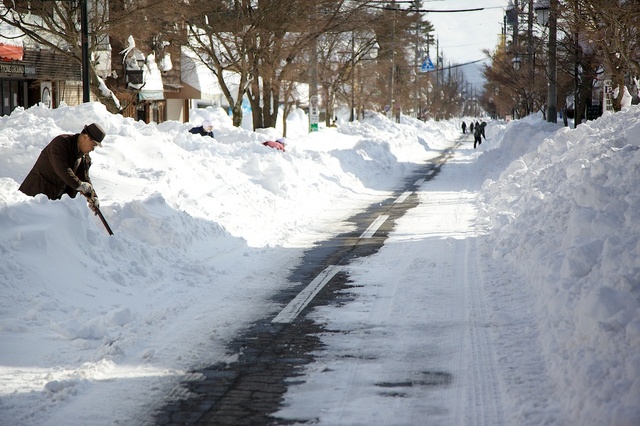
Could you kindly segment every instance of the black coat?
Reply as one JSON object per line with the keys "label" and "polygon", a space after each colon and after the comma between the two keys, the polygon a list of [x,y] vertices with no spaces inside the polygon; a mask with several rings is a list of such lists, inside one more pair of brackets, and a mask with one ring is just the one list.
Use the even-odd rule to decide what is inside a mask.
{"label": "black coat", "polygon": [[480,125],[476,125],[474,131],[474,137],[477,141],[481,140],[482,137],[484,132],[484,128]]}
{"label": "black coat", "polygon": [[204,128],[203,126],[196,126],[198,127],[194,127],[188,131],[193,134],[199,134],[202,136],[208,136],[212,138],[214,138],[214,136],[213,132],[207,132]]}
{"label": "black coat", "polygon": [[41,152],[36,162],[19,189],[27,195],[34,196],[41,193],[46,195],[50,199],[60,199],[65,192],[67,194],[74,199],[77,193],[76,188],[83,182],[91,182],[89,176],[89,169],[91,165],[91,157],[87,154],[83,155],[78,146],[78,140],[79,134],[57,136]]}

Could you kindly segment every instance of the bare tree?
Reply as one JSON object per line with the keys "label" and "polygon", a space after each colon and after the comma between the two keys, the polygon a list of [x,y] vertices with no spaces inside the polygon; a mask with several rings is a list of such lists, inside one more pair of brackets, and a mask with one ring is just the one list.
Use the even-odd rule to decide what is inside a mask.
{"label": "bare tree", "polygon": [[[26,36],[40,45],[60,53],[79,68],[82,66],[81,20],[79,4],[71,1],[51,2],[40,1],[36,2],[19,1],[15,2],[7,0],[3,9],[0,14],[0,20],[19,29]],[[96,34],[104,34],[108,20],[108,11],[94,3],[90,13],[92,17],[89,24],[93,31],[90,32],[90,49],[94,51],[98,44]],[[93,83],[91,92],[100,99],[105,98],[98,89],[98,81],[95,67],[89,67],[90,79]],[[110,112],[119,110],[112,101],[107,100]]]}
{"label": "bare tree", "polygon": [[483,96],[481,102],[486,110],[495,109],[499,115],[503,116],[512,113],[517,117],[525,116],[535,110],[541,110],[544,115],[546,101],[547,81],[545,72],[546,68],[546,62],[542,53],[537,52],[535,61],[531,60],[530,64],[523,68],[514,67],[514,55],[505,49],[498,49],[494,52],[484,51],[486,55],[491,58],[491,64],[484,67],[483,73],[487,81],[484,88],[488,96]]}
{"label": "bare tree", "polygon": [[[46,1],[4,0],[4,8],[0,9],[0,20],[20,30],[27,37],[39,45],[61,54],[80,69],[83,61],[80,7],[78,1]],[[144,22],[147,15],[155,14],[159,10],[169,10],[162,5],[166,0],[152,0],[145,2],[130,2],[119,12],[110,10],[108,1],[95,1],[88,4],[88,39],[89,58],[97,57],[98,50],[105,47],[105,42],[110,31],[117,31],[120,25],[128,21]],[[90,91],[95,98],[106,105],[109,111],[116,113],[121,111],[118,100],[101,89],[103,81],[98,75],[97,64],[95,60],[89,62]]]}
{"label": "bare tree", "polygon": [[[216,77],[233,112],[233,125],[240,125],[242,118],[242,101],[245,94],[252,106],[254,128],[275,126],[280,103],[284,101],[285,115],[294,104],[292,98],[297,82],[309,82],[312,45],[320,43],[318,67],[319,83],[324,87],[328,118],[332,117],[334,101],[340,99],[342,103],[356,102],[360,112],[366,103],[381,108],[395,97],[400,104],[410,105],[418,102],[418,80],[412,77],[417,61],[418,44],[423,44],[419,37],[429,36],[429,30],[423,35],[418,34],[419,2],[415,2],[416,11],[401,9],[399,3],[378,1],[316,0],[193,0],[176,3],[170,0],[99,0],[89,3],[89,45],[91,61],[89,69],[92,95],[106,105],[111,112],[121,112],[120,100],[133,100],[135,93],[128,91],[125,77],[107,67],[107,75],[99,76],[96,60],[105,60],[97,53],[102,49],[111,49],[116,54],[126,48],[128,35],[133,35],[136,42],[157,53],[164,48],[165,41],[171,45],[173,54],[179,55],[179,45],[188,45]],[[16,27],[38,44],[63,54],[79,68],[82,64],[82,49],[78,1],[51,1],[3,0],[6,7],[0,10],[0,19]],[[342,57],[337,52],[338,44],[354,37],[358,37],[358,46]],[[375,63],[360,64],[373,43],[378,43],[380,54]],[[119,99],[104,93],[104,81]],[[375,90],[362,91],[365,84],[375,86]]]}
{"label": "bare tree", "polygon": [[[193,3],[188,24],[191,47],[202,61],[216,76],[228,103],[232,106],[234,126],[240,125],[242,118],[242,98],[246,94],[252,106],[254,128],[275,126],[278,114],[278,105],[283,89],[282,82],[291,82],[301,76],[300,64],[312,41],[331,26],[331,20],[340,10],[344,1],[280,0],[247,0],[217,1],[201,0]],[[231,86],[230,73],[236,74],[235,89]]]}
{"label": "bare tree", "polygon": [[[381,61],[396,55],[396,66],[407,65],[402,46],[404,40],[408,40],[408,11],[392,11],[381,9],[379,1],[311,0],[243,0],[221,1],[202,0],[191,3],[190,16],[187,20],[192,49],[216,76],[234,115],[234,124],[239,125],[242,118],[242,97],[246,95],[252,107],[254,128],[275,126],[280,102],[284,101],[285,110],[290,108],[289,95],[295,88],[294,82],[309,81],[312,45],[318,43],[318,81],[323,87],[329,118],[333,112],[333,100],[342,96],[342,101],[347,102],[352,93],[346,91],[355,78],[356,63],[366,59],[364,53],[378,40],[383,57]],[[391,16],[397,21],[396,37],[393,43],[387,32]],[[348,43],[354,32],[358,32],[359,42],[355,50]],[[227,72],[236,74],[235,87],[230,87]],[[381,87],[388,86],[382,80]]]}
{"label": "bare tree", "polygon": [[[595,51],[605,69],[606,73],[610,76],[614,86],[622,89],[625,83],[625,75],[629,73],[640,76],[640,2],[627,0],[566,0],[567,6],[563,10],[568,25],[579,29],[585,35],[581,39],[585,48],[589,48]],[[618,95],[613,101],[613,107],[615,111],[620,111],[623,90],[618,90]]]}

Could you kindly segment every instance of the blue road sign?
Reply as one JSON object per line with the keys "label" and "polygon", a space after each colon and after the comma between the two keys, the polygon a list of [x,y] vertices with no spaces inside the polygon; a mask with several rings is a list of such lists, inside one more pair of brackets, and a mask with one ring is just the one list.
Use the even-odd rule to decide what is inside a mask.
{"label": "blue road sign", "polygon": [[421,72],[426,72],[434,70],[435,68],[430,58],[427,56],[424,60],[421,67]]}

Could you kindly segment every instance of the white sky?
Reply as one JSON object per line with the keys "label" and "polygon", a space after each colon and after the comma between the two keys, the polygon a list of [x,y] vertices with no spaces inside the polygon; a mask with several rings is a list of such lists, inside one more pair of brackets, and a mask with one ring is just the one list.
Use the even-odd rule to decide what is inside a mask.
{"label": "white sky", "polygon": [[[504,10],[509,0],[423,0],[423,9],[436,10],[457,10],[483,8],[485,9],[480,11],[449,13],[428,13],[425,17],[435,26],[435,35],[439,38],[441,50],[445,53],[445,66],[449,64],[462,64],[487,58],[482,52],[483,49],[495,50],[502,30]],[[482,77],[478,70],[480,63],[472,67],[465,67],[464,70],[466,79],[480,90]]]}
{"label": "white sky", "polygon": [[[310,310],[310,317],[337,332],[318,336],[326,347],[288,389],[279,416],[330,425],[449,424],[530,425],[640,425],[640,174],[640,110],[637,106],[572,130],[532,117],[514,123],[490,122],[482,145],[474,150],[468,133],[458,147],[460,120],[424,123],[405,117],[400,125],[376,114],[365,121],[306,134],[307,118],[298,110],[290,116],[287,153],[264,147],[260,142],[281,135],[277,128],[256,132],[232,127],[230,118],[220,109],[191,110],[192,123],[146,124],[108,113],[102,105],[94,103],[74,107],[17,109],[11,116],[0,117],[0,423],[14,426],[148,424],[153,412],[190,369],[239,359],[226,345],[252,321],[274,317],[285,308],[270,297],[293,284],[286,279],[313,244],[354,227],[343,221],[364,207],[398,195],[414,172],[445,149],[452,148],[449,160],[432,179],[409,185],[420,204],[399,220],[378,254],[343,265],[354,285],[349,303]],[[109,236],[81,198],[56,200],[22,195],[17,189],[42,149],[59,133],[76,132],[89,122],[100,122],[108,135],[94,154],[91,173],[106,218],[116,235]],[[205,118],[214,121],[216,140],[187,133]]]}

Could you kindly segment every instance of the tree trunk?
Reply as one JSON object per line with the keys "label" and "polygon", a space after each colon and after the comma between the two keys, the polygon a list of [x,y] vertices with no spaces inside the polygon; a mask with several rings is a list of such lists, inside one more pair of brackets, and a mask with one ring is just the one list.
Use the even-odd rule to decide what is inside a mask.
{"label": "tree trunk", "polygon": [[327,87],[325,87],[327,86],[323,87],[323,97],[325,105],[325,125],[328,127],[332,125],[331,121],[333,117],[333,112],[331,107],[331,103],[329,101],[329,91]]}
{"label": "tree trunk", "polygon": [[624,80],[624,75],[620,73],[615,73],[612,77],[612,83],[613,81],[612,87],[617,87],[618,91],[617,96],[612,99],[612,106],[615,112],[619,112],[622,108],[621,102],[624,95],[624,87],[625,89]]}
{"label": "tree trunk", "polygon": [[284,112],[282,117],[283,127],[283,134],[282,132],[283,137],[286,137],[287,135],[287,122],[288,110],[290,110],[290,107],[287,107],[285,104]]}
{"label": "tree trunk", "polygon": [[93,66],[89,66],[90,80],[90,90],[93,95],[100,103],[104,104],[107,110],[108,111],[113,114],[122,114],[122,108],[119,104],[119,99],[116,104],[115,94],[112,96],[105,95],[100,88],[100,81],[95,70]]}
{"label": "tree trunk", "polygon": [[264,125],[262,110],[261,99],[261,94],[259,84],[259,78],[254,78],[247,93],[252,110],[253,130],[266,127]]}
{"label": "tree trunk", "polygon": [[232,123],[234,127],[239,127],[242,125],[243,115],[242,104],[242,100],[240,97],[239,103],[237,99],[236,101],[232,107]]}
{"label": "tree trunk", "polygon": [[264,127],[276,127],[278,112],[278,98],[279,92],[278,88],[273,85],[272,81],[263,81],[263,94],[262,92],[264,108],[262,109],[263,114],[263,121]]}

